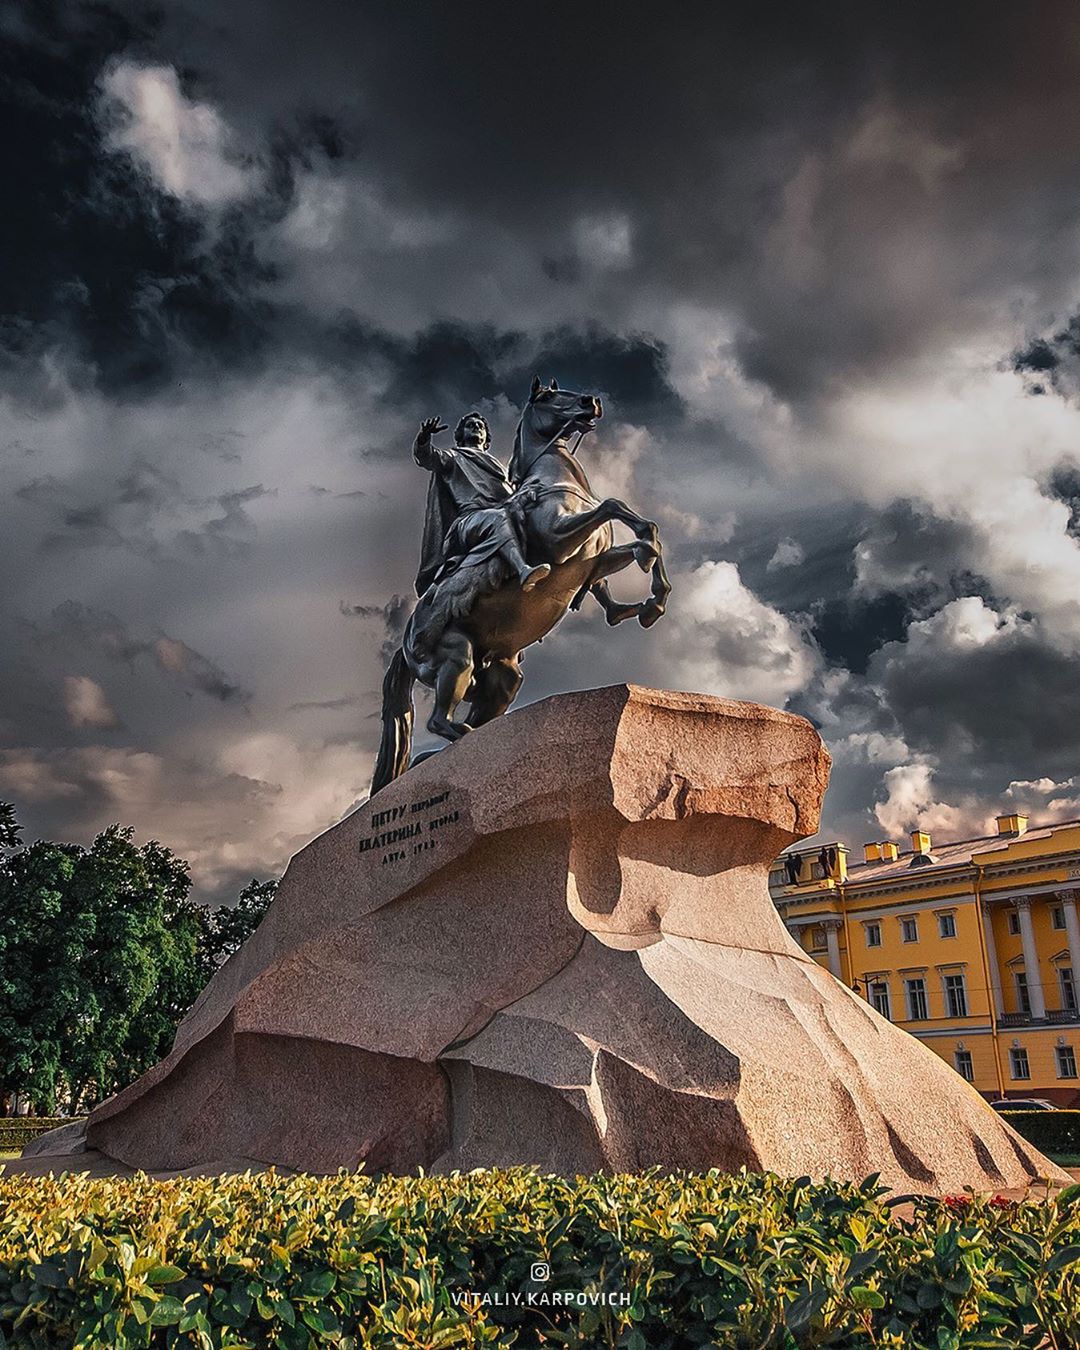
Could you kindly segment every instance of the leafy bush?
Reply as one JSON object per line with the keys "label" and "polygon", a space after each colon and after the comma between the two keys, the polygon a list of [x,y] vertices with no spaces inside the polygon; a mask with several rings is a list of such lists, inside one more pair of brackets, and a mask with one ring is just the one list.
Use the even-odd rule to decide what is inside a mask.
{"label": "leafy bush", "polygon": [[915,1199],[897,1215],[873,1177],[859,1187],[747,1174],[600,1176],[569,1181],[513,1169],[444,1177],[282,1177],[272,1173],[205,1179],[0,1178],[0,1328],[10,1344],[33,1347],[364,1347],[513,1345],[592,1347],[931,1347],[935,1350],[1080,1345],[1080,1186],[1023,1204]]}
{"label": "leafy bush", "polygon": [[1030,1111],[1002,1112],[1003,1117],[1015,1130],[1040,1151],[1052,1154],[1080,1154],[1080,1110]]}
{"label": "leafy bush", "polygon": [[0,1117],[0,1153],[15,1152],[19,1151],[40,1135],[56,1127],[70,1123],[68,1119],[56,1117],[16,1117]]}

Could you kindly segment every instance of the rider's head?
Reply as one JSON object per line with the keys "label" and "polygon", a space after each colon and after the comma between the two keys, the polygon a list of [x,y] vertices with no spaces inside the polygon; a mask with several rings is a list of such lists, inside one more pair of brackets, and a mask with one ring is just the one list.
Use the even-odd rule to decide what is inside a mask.
{"label": "rider's head", "polygon": [[488,425],[484,417],[475,410],[464,415],[460,420],[455,430],[454,437],[456,444],[485,449],[490,445],[491,437]]}

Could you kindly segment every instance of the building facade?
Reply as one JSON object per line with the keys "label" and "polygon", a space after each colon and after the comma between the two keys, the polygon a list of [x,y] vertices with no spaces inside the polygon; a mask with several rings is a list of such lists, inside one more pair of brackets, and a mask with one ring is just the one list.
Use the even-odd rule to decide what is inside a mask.
{"label": "building facade", "polygon": [[884,1015],[923,1041],[989,1098],[1038,1096],[1064,1107],[1080,1107],[1080,913],[1080,821],[1029,829],[1027,816],[1012,813],[998,817],[996,835],[939,845],[919,830],[904,851],[891,841],[866,845],[863,858],[853,863],[841,842],[787,851],[769,873],[772,897],[790,932],[806,951]]}

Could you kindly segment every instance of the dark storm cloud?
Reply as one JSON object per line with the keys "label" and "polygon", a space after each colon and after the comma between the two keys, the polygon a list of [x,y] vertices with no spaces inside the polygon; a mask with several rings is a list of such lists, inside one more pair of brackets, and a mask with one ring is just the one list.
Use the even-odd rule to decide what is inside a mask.
{"label": "dark storm cloud", "polygon": [[985,645],[938,645],[929,634],[926,640],[890,646],[873,659],[870,675],[886,695],[888,705],[913,749],[939,758],[953,781],[961,781],[976,767],[989,778],[1036,778],[1044,775],[1069,777],[1076,772],[1076,727],[1080,712],[1080,691],[1074,659],[1053,649],[1037,625],[1021,622]]}
{"label": "dark storm cloud", "polygon": [[871,655],[887,643],[901,639],[912,616],[910,605],[906,597],[895,594],[884,594],[869,599],[853,596],[819,602],[813,617],[811,632],[829,662],[858,674],[865,674]]}
{"label": "dark storm cloud", "polygon": [[72,601],[59,606],[52,615],[52,627],[56,634],[89,649],[97,650],[111,660],[131,665],[141,658],[147,658],[189,693],[200,692],[222,702],[246,702],[252,696],[212,661],[181,640],[161,632],[152,637],[135,636],[125,623],[114,615],[96,610]]}
{"label": "dark storm cloud", "polygon": [[[785,701],[813,715],[838,748],[832,816],[862,822],[883,773],[908,755],[950,754],[945,791],[1062,771],[1070,749],[1070,554],[1043,551],[1080,503],[1065,426],[1049,416],[1080,390],[1072,292],[1080,254],[1075,10],[1057,1],[1026,9],[977,5],[723,7],[692,2],[671,12],[555,2],[538,10],[477,0],[465,7],[283,0],[47,5],[30,0],[4,13],[4,92],[18,133],[2,143],[10,200],[0,222],[0,383],[13,412],[0,440],[0,564],[28,660],[0,670],[12,709],[4,791],[36,792],[49,824],[138,810],[169,823],[212,873],[244,837],[277,857],[353,803],[370,770],[380,662],[400,640],[425,488],[408,450],[419,417],[482,405],[504,449],[534,373],[605,396],[607,418],[582,455],[590,474],[660,520],[677,584],[665,626],[647,635],[578,615],[530,657],[526,697],[600,679],[642,678]],[[63,690],[97,685],[124,717],[105,746],[64,718]],[[1048,396],[1019,402],[1046,418],[1030,433],[1013,403],[985,424],[972,362]],[[953,398],[982,432],[966,440],[939,407]],[[164,700],[162,679],[205,698]],[[1045,714],[1038,680],[1065,711]],[[1009,692],[997,743],[993,708]]]}
{"label": "dark storm cloud", "polygon": [[400,644],[403,636],[406,624],[415,606],[415,597],[395,594],[384,605],[340,603],[339,608],[342,615],[378,620],[382,630],[383,636],[380,652],[382,663],[386,665]]}
{"label": "dark storm cloud", "polygon": [[[324,1],[307,8],[301,24],[290,2],[230,4],[227,20],[199,2],[169,7],[160,37],[142,49],[180,56],[202,72],[238,125],[262,129],[318,99],[357,160],[389,186],[398,202],[445,208],[479,235],[496,227],[532,243],[537,287],[570,288],[596,270],[597,261],[565,244],[575,218],[625,214],[633,241],[618,289],[723,305],[741,316],[737,348],[747,372],[789,398],[820,396],[843,372],[869,374],[982,317],[996,304],[1003,274],[1042,301],[1076,267],[1076,246],[1065,224],[1080,199],[1071,116],[1077,64],[1073,8],[1059,0],[1031,9],[915,3],[881,13],[856,4],[749,9],[690,3],[670,17],[631,7],[616,24],[605,7],[553,2],[541,12],[495,3],[422,7],[423,21],[409,7]],[[1032,238],[1054,241],[1053,251],[1027,246]]]}
{"label": "dark storm cloud", "polygon": [[[9,110],[21,136],[6,141],[11,180],[35,184],[0,221],[0,248],[24,265],[5,270],[0,292],[5,357],[25,384],[25,372],[51,350],[63,352],[74,378],[90,378],[113,398],[150,397],[181,381],[204,379],[223,370],[257,373],[285,361],[305,360],[338,369],[344,379],[377,379],[388,407],[410,406],[421,396],[450,405],[506,395],[519,403],[536,365],[561,366],[614,397],[627,417],[672,416],[681,412],[680,399],[667,380],[664,347],[647,335],[618,335],[595,323],[579,329],[564,325],[538,335],[482,324],[441,320],[412,335],[397,335],[342,305],[339,314],[312,314],[277,292],[278,270],[259,253],[258,238],[285,213],[295,190],[295,175],[317,158],[334,161],[345,156],[347,134],[327,112],[295,109],[263,130],[263,172],[257,190],[210,225],[192,203],[160,188],[126,153],[105,148],[109,117],[102,110],[101,77],[117,52],[154,48],[153,26],[146,12],[125,21],[105,10],[81,27],[67,28],[42,7],[7,48]],[[104,514],[100,507],[79,507],[77,513]]]}
{"label": "dark storm cloud", "polygon": [[1070,509],[1070,516],[1068,525],[1069,533],[1080,539],[1080,466],[1073,464],[1061,464],[1054,469],[1046,485],[1048,494],[1067,504]]}
{"label": "dark storm cloud", "polygon": [[1033,338],[1014,352],[1012,358],[1012,368],[1027,377],[1029,390],[1032,394],[1043,394],[1049,389],[1065,397],[1075,399],[1080,391],[1080,317],[1072,316],[1066,324],[1051,335]]}

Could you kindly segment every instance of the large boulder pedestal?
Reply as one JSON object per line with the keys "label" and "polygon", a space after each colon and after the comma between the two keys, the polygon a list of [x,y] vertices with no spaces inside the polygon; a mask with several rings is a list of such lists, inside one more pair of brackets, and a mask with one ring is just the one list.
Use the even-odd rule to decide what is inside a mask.
{"label": "large boulder pedestal", "polygon": [[[90,1116],[85,1147],[147,1171],[274,1165],[321,1172],[357,1167],[398,1172],[528,1164],[568,1174],[604,1169],[742,1167],[856,1180],[876,1171],[893,1187],[933,1192],[1022,1186],[1034,1175],[1063,1175],[1019,1138],[936,1054],[886,1021],[799,949],[770,903],[766,874],[781,848],[816,831],[830,759],[808,722],[769,708],[708,697],[620,686],[555,697],[514,712],[415,767],[294,857],[260,930],[216,975],[180,1028],[170,1056]],[[70,1138],[37,1149],[69,1152]]]}

